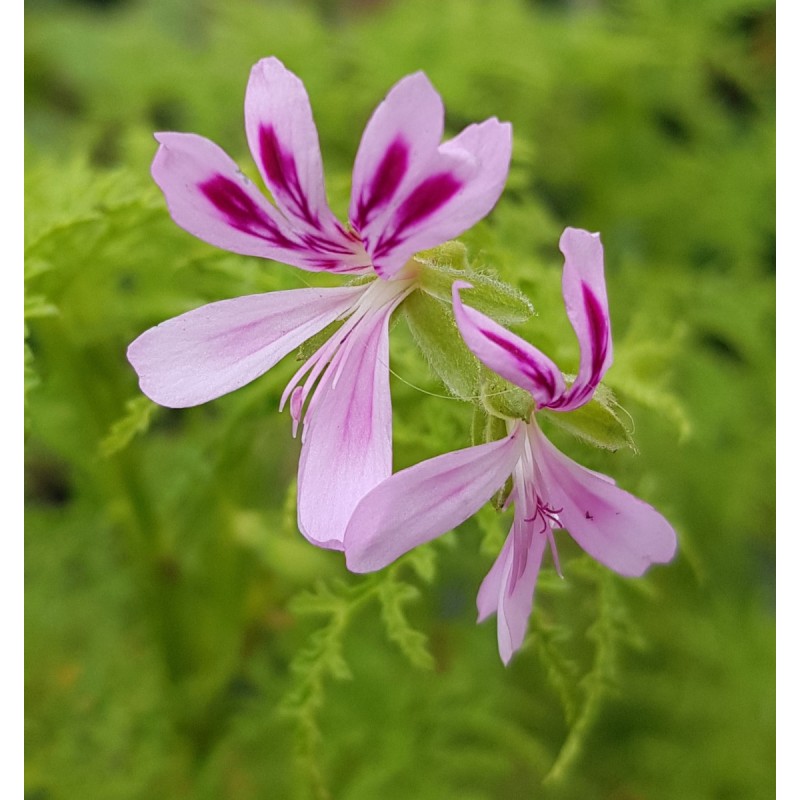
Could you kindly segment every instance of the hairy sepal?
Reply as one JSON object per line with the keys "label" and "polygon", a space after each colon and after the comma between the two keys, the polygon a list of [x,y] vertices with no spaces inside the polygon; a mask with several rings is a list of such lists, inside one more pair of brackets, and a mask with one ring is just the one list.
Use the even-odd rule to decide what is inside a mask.
{"label": "hairy sepal", "polygon": [[526,391],[501,377],[487,368],[482,366],[480,384],[480,400],[489,415],[505,419],[520,419],[529,421],[534,409],[533,397]]}
{"label": "hairy sepal", "polygon": [[613,451],[628,447],[635,452],[636,448],[634,443],[631,418],[617,402],[612,392],[601,384],[596,391],[591,401],[572,411],[559,413],[543,409],[537,413],[555,426],[596,447]]}
{"label": "hairy sepal", "polygon": [[523,323],[534,314],[533,306],[523,294],[514,288],[489,275],[469,269],[465,249],[459,242],[451,242],[417,257],[417,261],[422,265],[419,275],[420,289],[447,304],[451,303],[452,285],[455,280],[467,280],[472,286],[469,297],[470,305],[503,325]]}
{"label": "hairy sepal", "polygon": [[414,339],[434,373],[454,396],[464,400],[473,400],[478,394],[479,363],[466,346],[459,332],[450,305],[424,292],[417,291],[409,295],[401,306]]}

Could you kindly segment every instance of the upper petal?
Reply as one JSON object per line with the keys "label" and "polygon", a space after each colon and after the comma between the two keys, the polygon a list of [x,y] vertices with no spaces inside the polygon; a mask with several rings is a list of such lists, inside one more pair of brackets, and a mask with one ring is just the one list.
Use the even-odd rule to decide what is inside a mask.
{"label": "upper petal", "polygon": [[399,188],[393,204],[380,221],[380,229],[373,225],[364,237],[365,246],[372,257],[374,269],[383,277],[389,277],[397,272],[414,253],[440,244],[462,233],[486,215],[496,203],[507,179],[511,150],[511,125],[492,119],[469,126],[459,136],[437,148],[415,174]]}
{"label": "upper petal", "polygon": [[357,255],[362,266],[369,263],[357,239],[344,230],[329,208],[326,197],[321,156],[317,131],[313,118],[309,99],[302,81],[285,67],[277,58],[271,57],[260,61],[252,68],[245,99],[245,124],[249,146],[262,175],[279,208],[289,220],[298,237],[311,249],[347,259]]}
{"label": "upper petal", "polygon": [[423,73],[415,73],[399,81],[375,111],[364,132],[354,166],[350,221],[360,234],[379,274],[386,279],[396,273],[416,251],[435,246],[461,233],[488,213],[497,200],[507,177],[511,147],[511,125],[492,119],[469,127],[451,141],[440,145],[443,128],[444,111],[440,97]]}
{"label": "upper petal", "polygon": [[455,281],[452,286],[453,310],[459,330],[466,344],[476,357],[492,370],[513,383],[530,392],[538,406],[546,405],[564,392],[563,375],[553,362],[536,348],[480,312],[462,303],[459,290],[471,288],[470,284],[463,281]]}
{"label": "upper petal", "polygon": [[444,111],[441,99],[426,76],[420,71],[402,79],[391,89],[372,115],[364,131],[354,164],[352,194],[349,216],[353,226],[369,239],[374,239],[383,231],[399,197],[407,193],[408,186],[417,182],[420,171],[429,161],[439,145],[443,133]]}
{"label": "upper petal", "polygon": [[666,519],[651,506],[623,490],[607,479],[571,460],[552,445],[534,422],[529,428],[534,451],[534,461],[542,496],[554,509],[558,509],[558,516],[564,526],[583,549],[598,561],[624,576],[640,576],[652,563],[666,563],[674,557],[677,541],[675,531]]}
{"label": "upper petal", "polygon": [[345,312],[363,291],[364,286],[320,289],[308,288],[245,296],[211,303],[164,322],[140,335],[128,348],[127,356],[139,376],[141,389],[150,398],[161,405],[177,408],[197,405],[239,388],[265,372],[287,354]]}
{"label": "upper petal", "polygon": [[558,400],[550,407],[565,411],[579,407],[589,400],[613,359],[610,319],[604,273],[603,248],[598,234],[568,227],[561,236],[560,248],[565,257],[562,284],[562,289],[568,316],[577,336],[580,348],[580,366],[575,381],[563,397]]}
{"label": "upper petal", "polygon": [[339,352],[349,351],[344,362],[334,358],[316,389],[306,414],[298,476],[298,527],[311,542],[324,547],[341,549],[347,523],[358,502],[375,486],[391,474],[392,458],[392,418],[389,374],[388,320],[395,305],[390,305],[380,313],[357,323]]}
{"label": "upper petal", "polygon": [[444,454],[401,471],[381,483],[361,500],[348,523],[344,541],[345,554],[348,568],[355,572],[367,572],[380,569],[410,550],[454,528],[479,510],[503,484],[511,473],[520,453],[522,431],[518,429],[504,439]]}
{"label": "upper petal", "polygon": [[205,242],[235,253],[273,259],[309,270],[328,270],[338,272],[360,271],[368,261],[355,245],[349,249],[337,245],[338,250],[321,247],[291,227],[285,219],[241,172],[233,160],[213,142],[198,135],[166,132],[155,135],[160,145],[151,168],[153,177],[163,192],[173,221]]}

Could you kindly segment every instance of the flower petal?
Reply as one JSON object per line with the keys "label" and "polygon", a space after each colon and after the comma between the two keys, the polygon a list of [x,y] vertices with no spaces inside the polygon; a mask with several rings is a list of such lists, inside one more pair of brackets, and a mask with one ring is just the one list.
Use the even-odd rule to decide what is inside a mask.
{"label": "flower petal", "polygon": [[437,245],[461,233],[488,213],[497,200],[507,177],[511,144],[511,126],[493,119],[469,127],[453,140],[441,145],[444,111],[440,97],[423,73],[416,73],[399,81],[376,110],[366,127],[355,162],[350,217],[351,223],[360,234],[379,274],[386,279],[394,275],[416,251]]}
{"label": "flower petal", "polygon": [[213,142],[198,135],[168,132],[155,134],[160,145],[151,168],[153,177],[163,192],[173,220],[188,232],[213,245],[235,253],[273,259],[311,271],[325,270],[340,272],[356,271],[369,261],[363,257],[335,252],[318,247],[292,230],[285,219],[241,172],[233,160]]}
{"label": "flower petal", "polygon": [[211,303],[164,322],[140,335],[128,348],[128,359],[138,373],[142,391],[155,402],[173,408],[195,406],[239,388],[265,372],[287,354],[345,312],[364,290],[364,286],[320,289],[309,288],[252,295]]}
{"label": "flower petal", "polygon": [[245,98],[245,123],[249,147],[263,177],[279,208],[288,219],[297,235],[309,249],[339,259],[352,266],[369,266],[369,260],[358,239],[343,228],[331,211],[327,203],[319,142],[308,96],[301,80],[291,72],[275,57],[260,60],[252,69]]}
{"label": "flower petal", "polygon": [[364,241],[378,275],[389,277],[396,273],[414,253],[440,244],[462,233],[486,215],[496,203],[507,178],[511,151],[511,125],[492,119],[470,126],[454,139],[443,144],[417,172],[398,189],[395,202],[384,218],[377,239],[370,230]]}
{"label": "flower petal", "polygon": [[[392,419],[389,372],[388,321],[395,304],[391,304],[373,317],[364,319],[357,324],[330,364],[316,389],[306,414],[298,476],[298,525],[303,535],[316,545],[340,550],[347,522],[358,502],[375,486],[391,474],[392,460]],[[337,358],[347,345],[349,351],[345,362]]]}
{"label": "flower petal", "polygon": [[[499,652],[504,664],[508,664],[512,656],[523,644],[532,608],[535,586],[547,540],[543,534],[535,533],[530,537],[516,535],[518,530],[513,530],[509,537],[511,545],[501,573],[497,605],[497,631]],[[527,553],[519,554],[520,559],[524,557],[525,568],[513,583],[511,577],[514,560],[514,548],[520,546],[522,542],[527,542]],[[514,528],[525,525],[525,521],[515,516]]]}
{"label": "flower petal", "polygon": [[485,621],[488,617],[497,612],[506,564],[512,549],[513,534],[508,534],[500,553],[480,585],[476,600],[478,611],[478,623]]}
{"label": "flower petal", "polygon": [[452,529],[477,512],[506,481],[519,457],[523,430],[519,428],[504,439],[444,454],[401,471],[381,483],[360,501],[348,523],[344,541],[344,546],[348,569],[355,572],[367,572],[380,569],[410,550]]}
{"label": "flower petal", "polygon": [[574,329],[580,345],[580,366],[576,379],[564,396],[550,407],[565,411],[579,407],[589,400],[613,360],[613,354],[608,304],[604,273],[603,248],[598,234],[568,227],[561,236],[560,248],[565,257],[562,285],[567,314]]}
{"label": "flower petal", "polygon": [[444,121],[444,109],[440,97],[423,72],[418,72],[404,78],[393,87],[372,115],[364,131],[354,165],[352,195],[349,215],[351,223],[367,239],[376,239],[385,228],[392,211],[397,206],[397,198],[407,194],[407,187],[418,182],[420,172],[436,152],[442,137]]}
{"label": "flower petal", "polygon": [[550,506],[558,510],[558,518],[581,547],[595,559],[622,575],[639,577],[652,563],[666,563],[674,557],[677,542],[675,531],[664,517],[651,506],[618,487],[614,483],[574,462],[554,447],[534,423],[529,428],[534,451],[534,461],[542,496]]}
{"label": "flower petal", "polygon": [[530,392],[538,406],[546,405],[563,393],[565,386],[561,372],[551,360],[536,348],[480,312],[462,303],[459,290],[473,287],[464,281],[455,281],[452,286],[454,315],[460,332],[466,344],[479,360],[495,372],[520,387]]}

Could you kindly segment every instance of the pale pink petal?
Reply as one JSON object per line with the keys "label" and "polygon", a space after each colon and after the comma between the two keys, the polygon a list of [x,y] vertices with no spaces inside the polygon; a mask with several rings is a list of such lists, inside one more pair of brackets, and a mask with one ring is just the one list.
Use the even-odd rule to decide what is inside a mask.
{"label": "pale pink petal", "polygon": [[459,290],[472,288],[465,281],[455,281],[452,286],[454,315],[460,332],[466,344],[476,357],[492,370],[516,385],[530,392],[538,406],[546,405],[563,394],[565,386],[562,374],[553,362],[536,348],[480,312],[462,303]]}
{"label": "pale pink petal", "polygon": [[388,323],[393,305],[371,318],[364,318],[351,332],[347,343],[353,342],[346,361],[332,361],[315,392],[305,418],[298,476],[298,525],[303,535],[315,544],[332,549],[341,549],[346,525],[357,503],[374,487],[392,473],[392,420],[389,374]]}
{"label": "pale pink petal", "polygon": [[289,220],[297,236],[308,248],[351,265],[367,266],[369,261],[358,239],[346,231],[334,216],[327,203],[318,137],[308,96],[301,80],[287,69],[277,58],[271,57],[260,61],[252,68],[245,99],[245,123],[249,146],[266,184],[280,209]]}
{"label": "pale pink petal", "polygon": [[[527,524],[524,520],[515,517],[515,529],[509,537],[511,544],[511,550],[505,560],[500,578],[497,607],[497,629],[499,653],[504,664],[508,664],[512,656],[523,644],[533,603],[534,590],[547,540],[544,534],[534,532],[532,536],[517,536],[518,528]],[[525,567],[515,581],[511,581],[512,567],[516,555],[520,561],[524,560]],[[526,542],[528,552],[516,554],[513,549]]]}
{"label": "pale pink petal", "polygon": [[640,576],[652,563],[666,563],[674,557],[677,542],[675,531],[663,516],[648,504],[621,489],[604,477],[581,466],[556,449],[533,422],[530,429],[539,492],[549,505],[556,510],[560,521],[582,548],[599,562],[625,576]]}
{"label": "pale pink petal", "polygon": [[507,178],[511,149],[511,126],[493,118],[467,128],[456,138],[440,146],[412,181],[405,182],[396,193],[395,201],[383,219],[380,231],[375,235],[370,230],[364,238],[365,246],[372,257],[374,269],[383,277],[392,277],[415,252],[436,246],[462,233],[486,215],[496,203]]}
{"label": "pale pink petal", "polygon": [[309,288],[252,295],[211,303],[164,322],[140,335],[128,348],[128,359],[138,373],[142,391],[155,402],[168,407],[187,407],[203,403],[239,388],[265,372],[287,354],[345,312],[364,291],[364,287]]}
{"label": "pale pink petal", "polygon": [[449,531],[477,512],[503,484],[511,473],[520,454],[523,431],[519,427],[504,439],[444,454],[399,472],[379,485],[358,504],[347,527],[344,543],[348,569],[355,572],[368,572],[382,568],[413,548]]}
{"label": "pale pink petal", "polygon": [[477,595],[476,603],[478,610],[478,623],[482,622],[497,611],[506,563],[511,552],[513,535],[509,534],[506,539],[500,553],[482,582]]}
{"label": "pale pink petal", "polygon": [[607,295],[604,274],[603,250],[599,234],[593,234],[583,230],[567,228],[562,235],[559,246],[565,257],[562,286],[567,313],[577,336],[580,347],[580,366],[575,381],[563,397],[557,400],[551,407],[566,411],[579,407],[588,401],[607,370],[611,366],[613,355]]}
{"label": "pale pink petal", "polygon": [[[315,243],[306,241],[290,227],[286,220],[241,172],[233,160],[220,148],[209,140],[195,134],[173,133],[158,133],[156,138],[160,145],[152,165],[152,175],[164,194],[172,218],[179,226],[206,242],[235,253],[273,259],[305,269],[344,272],[358,271],[359,258],[355,255],[335,252],[317,248]],[[362,254],[360,261],[362,266],[368,263]]]}

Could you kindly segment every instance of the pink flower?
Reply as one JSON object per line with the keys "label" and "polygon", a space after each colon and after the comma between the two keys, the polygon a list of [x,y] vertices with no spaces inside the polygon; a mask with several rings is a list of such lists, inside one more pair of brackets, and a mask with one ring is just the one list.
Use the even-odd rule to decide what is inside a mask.
{"label": "pink flower", "polygon": [[[612,479],[578,465],[555,448],[541,432],[533,413],[529,421],[509,420],[509,434],[503,439],[442,455],[397,473],[373,489],[359,502],[345,532],[344,545],[348,567],[357,573],[380,569],[407,551],[459,525],[481,507],[512,477],[513,487],[508,503],[515,503],[513,525],[502,551],[481,585],[477,600],[480,621],[497,612],[499,653],[505,664],[522,644],[532,607],[535,582],[548,544],[558,568],[554,529],[565,527],[578,544],[595,559],[624,576],[640,576],[651,564],[669,562],[676,549],[676,534],[665,518],[650,506],[616,486]],[[492,370],[531,394],[535,408],[566,412],[587,404],[613,359],[600,235],[567,228],[559,244],[564,255],[563,290],[567,313],[580,345],[580,370],[568,387],[561,372],[548,357],[483,314],[463,304],[459,292],[470,287],[464,282],[453,283],[454,313],[463,338],[474,354]]]}
{"label": "pink flower", "polygon": [[414,254],[456,236],[490,212],[504,186],[510,158],[511,128],[493,118],[471,126],[442,145],[444,113],[441,99],[423,73],[414,73],[395,85],[367,123],[355,161],[348,226],[342,225],[327,206],[318,138],[304,84],[275,58],[266,58],[253,67],[245,98],[245,126],[250,149],[275,203],[270,203],[217,145],[195,134],[160,133],[152,171],[177,225],[205,241],[229,251],[281,261],[306,270],[360,276],[377,274],[380,279],[339,288],[307,288],[221,300],[181,315],[145,332],[129,346],[128,357],[138,374],[142,391],[157,403],[171,407],[195,406],[228,393],[259,377],[300,344],[339,319],[344,324],[295,375],[284,394],[281,406],[288,400],[296,429],[309,393],[317,386],[305,412],[298,482],[298,523],[303,535],[320,546],[340,549],[346,523],[360,497],[391,474],[391,403],[389,389],[388,322],[393,310],[415,286]]}

